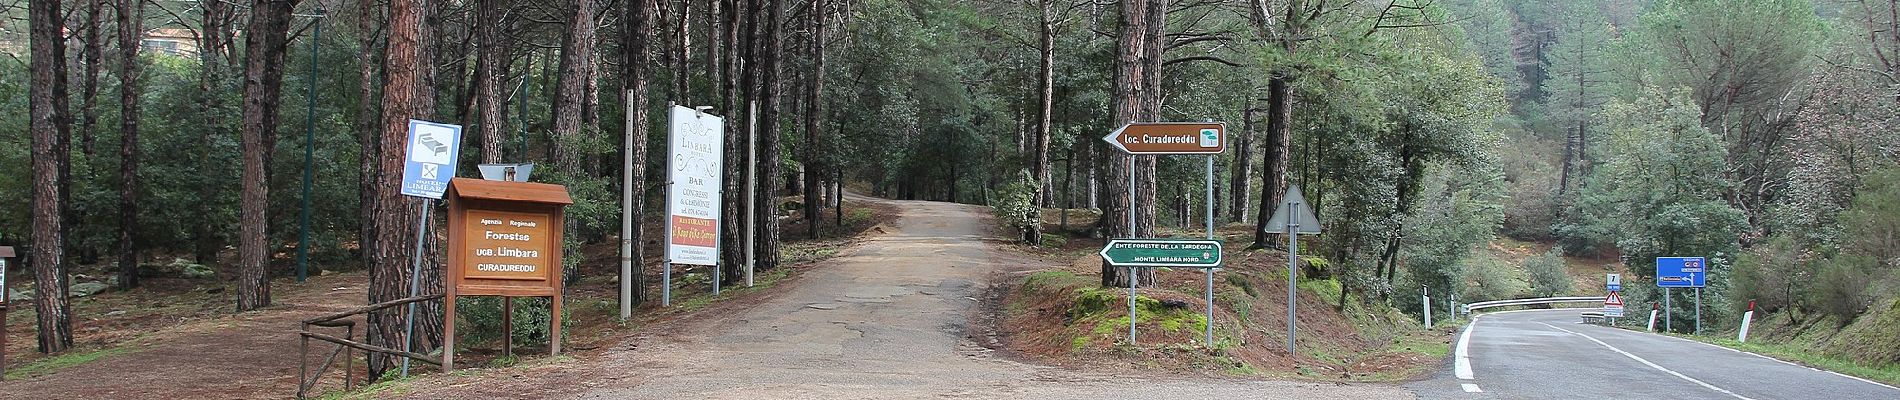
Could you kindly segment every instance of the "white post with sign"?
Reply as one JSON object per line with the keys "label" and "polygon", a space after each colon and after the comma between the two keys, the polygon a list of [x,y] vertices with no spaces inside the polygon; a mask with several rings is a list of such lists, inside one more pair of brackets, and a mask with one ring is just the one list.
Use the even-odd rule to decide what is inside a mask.
{"label": "white post with sign", "polygon": [[[407,196],[418,197],[422,205],[418,223],[416,244],[411,273],[409,297],[418,296],[420,289],[420,273],[431,205],[429,201],[441,199],[454,176],[459,157],[460,141],[463,129],[460,125],[443,124],[411,119],[409,123],[409,132],[405,153],[405,162],[400,193]],[[403,351],[412,351],[414,318],[416,303],[410,302],[405,313],[405,336]],[[401,375],[406,378],[411,360],[404,356],[401,367]]]}
{"label": "white post with sign", "polygon": [[674,106],[669,111],[667,182],[667,213],[662,298],[662,306],[670,306],[671,264],[703,265],[718,268],[721,198],[721,174],[723,170],[723,118],[680,106]]}

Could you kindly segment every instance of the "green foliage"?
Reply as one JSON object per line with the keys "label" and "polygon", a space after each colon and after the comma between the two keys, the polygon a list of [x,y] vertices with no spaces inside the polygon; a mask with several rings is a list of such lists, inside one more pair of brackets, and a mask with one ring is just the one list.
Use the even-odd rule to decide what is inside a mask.
{"label": "green foliage", "polygon": [[1039,230],[1041,222],[1040,209],[1035,203],[1036,194],[1040,186],[1028,171],[1019,171],[1017,179],[1002,188],[997,194],[991,205],[998,222],[1008,228],[1018,230],[1024,241],[1033,245],[1041,245],[1041,236]]}
{"label": "green foliage", "polygon": [[1526,293],[1527,288],[1524,280],[1514,275],[1511,267],[1498,260],[1483,259],[1469,264],[1465,270],[1462,279],[1468,283],[1459,293],[1459,301],[1465,303],[1516,298]]}
{"label": "green foliage", "polygon": [[1754,300],[1758,308],[1766,312],[1775,312],[1801,306],[1805,294],[1814,281],[1813,255],[1800,248],[1795,240],[1786,236],[1777,236],[1765,244],[1756,247],[1742,254],[1737,261],[1732,283],[1734,304],[1729,305],[1734,309],[1746,309],[1747,303]]}
{"label": "green foliage", "polygon": [[1573,286],[1573,280],[1568,274],[1568,269],[1561,254],[1560,250],[1553,249],[1549,252],[1527,259],[1523,268],[1528,271],[1531,277],[1532,295],[1536,297],[1554,297],[1569,294]]}
{"label": "green foliage", "polygon": [[1724,269],[1737,251],[1739,234],[1747,228],[1742,212],[1729,206],[1722,195],[1734,184],[1711,172],[1724,169],[1724,151],[1719,139],[1698,124],[1696,111],[1687,100],[1687,93],[1679,92],[1666,97],[1657,92],[1634,103],[1613,103],[1607,112],[1612,123],[1606,159],[1590,176],[1589,186],[1595,188],[1579,199],[1571,217],[1557,227],[1571,252],[1587,251],[1598,245],[1614,245],[1639,276],[1653,275],[1653,261],[1655,257],[1696,255],[1710,257],[1711,268]]}
{"label": "green foliage", "polygon": [[1872,257],[1862,254],[1848,254],[1839,256],[1820,263],[1814,284],[1810,288],[1810,298],[1819,312],[1836,317],[1844,325],[1860,315],[1873,301],[1869,287],[1870,269],[1876,263]]}
{"label": "green foliage", "polygon": [[[457,298],[456,310],[459,318],[457,333],[469,344],[499,344],[503,331],[512,336],[515,346],[521,347],[547,344],[550,336],[550,305],[546,298],[514,298],[512,325],[509,329],[502,329],[502,298],[489,296]],[[562,322],[563,334],[568,334],[573,323],[567,310],[563,310]]]}

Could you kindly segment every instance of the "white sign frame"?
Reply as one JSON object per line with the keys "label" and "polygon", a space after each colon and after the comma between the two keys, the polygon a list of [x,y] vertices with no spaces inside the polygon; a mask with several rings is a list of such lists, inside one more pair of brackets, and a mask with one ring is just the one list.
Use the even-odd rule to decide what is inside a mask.
{"label": "white sign frame", "polygon": [[445,193],[459,163],[459,153],[463,131],[462,126],[410,119],[408,125],[408,137],[403,155],[404,163],[403,177],[400,189],[402,195],[440,200]]}
{"label": "white sign frame", "polygon": [[[721,228],[724,118],[681,106],[669,108],[667,179],[667,207],[665,253],[667,263],[714,266],[718,264]],[[677,225],[682,219],[711,221],[711,246],[676,243],[675,235],[682,227]]]}

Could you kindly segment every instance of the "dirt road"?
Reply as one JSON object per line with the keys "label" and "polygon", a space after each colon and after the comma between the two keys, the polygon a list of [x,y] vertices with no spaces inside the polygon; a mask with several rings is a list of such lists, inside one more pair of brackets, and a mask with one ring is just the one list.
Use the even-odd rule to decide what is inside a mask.
{"label": "dirt road", "polygon": [[978,313],[978,300],[991,273],[1024,265],[996,247],[986,207],[930,202],[893,202],[902,212],[891,226],[790,282],[779,293],[736,310],[710,310],[614,348],[601,357],[511,371],[479,373],[471,376],[437,375],[417,383],[405,394],[413,398],[788,399],[997,398],[1087,398],[1204,399],[1209,397],[1275,399],[1411,399],[1414,395],[1396,386],[1236,380],[1175,376],[1118,376],[1031,365],[993,357],[990,352],[966,339],[968,322]]}

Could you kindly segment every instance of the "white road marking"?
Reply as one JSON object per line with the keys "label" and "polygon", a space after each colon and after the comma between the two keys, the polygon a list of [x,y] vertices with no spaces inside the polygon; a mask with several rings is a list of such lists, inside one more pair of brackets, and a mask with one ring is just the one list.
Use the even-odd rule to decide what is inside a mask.
{"label": "white road marking", "polygon": [[[1498,315],[1522,312],[1545,311],[1551,311],[1532,309],[1530,310],[1516,310],[1493,312],[1473,315],[1462,333],[1455,348],[1454,363],[1454,371],[1456,378],[1466,380],[1475,379],[1470,360],[1468,348],[1472,333],[1481,317],[1488,315]],[[1595,308],[1581,308],[1571,309],[1567,308],[1555,310],[1582,310]]]}
{"label": "white road marking", "polygon": [[[1480,316],[1473,316],[1461,335],[1458,343],[1455,349],[1455,359],[1454,363],[1455,375],[1458,379],[1469,380],[1474,379],[1474,374],[1470,364],[1468,348],[1471,337]],[[1475,388],[1475,385],[1471,385],[1466,388]]]}
{"label": "white road marking", "polygon": [[1744,354],[1792,366],[1835,375],[1894,390],[1900,391],[1900,387],[1897,387],[1883,383],[1870,380],[1863,378],[1803,365],[1756,353],[1699,341],[1672,336],[1664,335],[1656,335],[1662,337],[1731,351]]}
{"label": "white road marking", "polygon": [[1539,322],[1539,323],[1551,328],[1585,338],[1618,353],[1658,370],[1718,392],[1723,393],[1742,400],[1755,400],[1750,398],[1693,378],[1663,367],[1631,353],[1625,351],[1588,335],[1555,326],[1547,323]]}
{"label": "white road marking", "polygon": [[1481,393],[1483,392],[1478,385],[1469,383],[1461,384],[1464,391],[1468,393]]}

